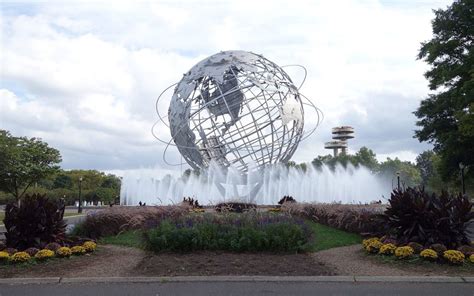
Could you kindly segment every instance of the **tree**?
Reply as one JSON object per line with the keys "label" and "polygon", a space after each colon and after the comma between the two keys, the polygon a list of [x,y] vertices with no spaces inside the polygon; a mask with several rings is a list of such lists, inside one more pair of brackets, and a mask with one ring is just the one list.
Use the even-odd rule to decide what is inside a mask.
{"label": "tree", "polygon": [[379,164],[377,159],[376,158],[376,154],[370,149],[366,147],[361,147],[357,153],[355,155],[355,159],[357,163],[366,167],[372,171],[373,172],[375,172],[378,168]]}
{"label": "tree", "polygon": [[[418,118],[417,125],[421,128],[415,132],[415,137],[422,141],[427,141],[434,144],[434,150],[440,157],[440,171],[444,180],[453,179],[458,175],[460,161],[468,165],[474,165],[474,35],[474,0],[460,0],[455,2],[445,10],[435,10],[435,18],[432,22],[433,36],[431,40],[422,43],[418,58],[426,61],[432,68],[424,74],[429,82],[429,87],[433,91],[420,105],[415,114]],[[474,170],[469,170],[470,177],[474,177]]]}
{"label": "tree", "polygon": [[387,157],[387,160],[380,163],[379,170],[379,175],[383,178],[392,183],[392,187],[396,187],[396,174],[399,173],[400,175],[400,180],[402,185],[411,187],[420,185],[421,181],[421,177],[419,171],[415,165],[408,161],[402,161],[397,158],[393,159]]}
{"label": "tree", "polygon": [[70,189],[73,187],[73,183],[71,177],[65,174],[58,174],[54,180],[53,185],[53,189],[62,188]]}
{"label": "tree", "polygon": [[433,151],[429,150],[423,152],[416,157],[416,166],[420,172],[421,179],[421,183],[424,187],[425,186],[427,185],[429,180],[435,173],[435,169],[433,163],[433,158],[435,154]]}
{"label": "tree", "polygon": [[8,131],[0,130],[0,190],[10,193],[19,201],[31,185],[52,174],[58,171],[61,158],[59,151],[51,147],[46,143],[37,138],[15,137],[11,135]]}

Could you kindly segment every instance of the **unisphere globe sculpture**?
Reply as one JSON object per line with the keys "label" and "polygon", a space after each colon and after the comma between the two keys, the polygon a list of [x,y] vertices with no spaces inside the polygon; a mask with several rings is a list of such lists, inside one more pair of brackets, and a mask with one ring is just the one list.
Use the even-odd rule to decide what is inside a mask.
{"label": "unisphere globe sculpture", "polygon": [[302,96],[286,72],[279,66],[260,55],[244,51],[225,51],[213,55],[203,60],[190,69],[176,86],[168,111],[169,124],[172,140],[187,163],[194,169],[207,168],[213,162],[224,168],[232,167],[243,173],[247,172],[250,168],[261,168],[267,165],[289,161],[303,136],[304,116]]}

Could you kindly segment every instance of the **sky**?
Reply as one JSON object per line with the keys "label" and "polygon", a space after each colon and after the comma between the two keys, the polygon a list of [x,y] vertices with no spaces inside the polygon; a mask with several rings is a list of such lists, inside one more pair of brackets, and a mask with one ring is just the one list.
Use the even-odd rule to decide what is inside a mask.
{"label": "sky", "polygon": [[[74,1],[1,2],[0,35],[0,129],[6,129],[16,136],[39,137],[60,151],[63,159],[61,166],[65,169],[95,169],[107,171],[121,171],[140,168],[156,167],[165,170],[174,169],[163,163],[162,156],[165,145],[154,139],[150,131],[157,118],[154,102],[162,90],[176,82],[195,64],[206,57],[223,50],[246,50],[260,54],[279,65],[301,64],[307,68],[308,76],[301,90],[324,114],[324,120],[313,135],[300,144],[292,159],[297,162],[309,162],[318,155],[331,153],[324,149],[324,142],[331,140],[331,127],[343,125],[353,126],[356,132],[354,140],[350,140],[350,153],[364,146],[370,147],[381,161],[390,156],[413,162],[419,153],[432,147],[413,138],[416,119],[413,113],[429,92],[428,84],[423,74],[428,68],[425,62],[416,59],[421,42],[432,38],[431,21],[434,9],[447,7],[452,1],[394,1],[320,1]],[[287,71],[296,83],[302,80],[302,73],[296,68]],[[166,157],[171,161],[179,161],[178,151],[172,148]],[[163,125],[158,128],[159,136],[170,139],[168,129]],[[158,106],[166,114],[171,93]],[[306,114],[305,122],[308,129],[314,122],[314,116]]]}

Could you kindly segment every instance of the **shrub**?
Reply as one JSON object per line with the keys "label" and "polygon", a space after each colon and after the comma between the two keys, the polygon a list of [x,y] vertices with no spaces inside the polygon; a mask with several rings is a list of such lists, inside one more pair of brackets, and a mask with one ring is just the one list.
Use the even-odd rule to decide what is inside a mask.
{"label": "shrub", "polygon": [[64,240],[66,225],[63,219],[65,204],[51,201],[43,195],[35,194],[32,195],[26,195],[19,206],[15,203],[9,203],[5,209],[5,217],[4,222],[6,230],[5,236],[7,246],[21,249],[25,249],[31,247],[35,247],[39,248],[43,245],[52,242]]}
{"label": "shrub", "polygon": [[416,254],[418,254],[423,250],[423,246],[420,244],[415,242],[411,242],[406,245],[410,247],[414,250],[415,255]]}
{"label": "shrub", "polygon": [[95,251],[96,247],[97,247],[96,243],[91,241],[88,241],[86,242],[82,245],[87,252],[91,252]]}
{"label": "shrub", "polygon": [[367,252],[372,253],[378,253],[380,249],[383,245],[380,241],[376,240],[369,242],[365,248]]}
{"label": "shrub", "polygon": [[55,242],[47,244],[44,248],[55,252],[55,251],[61,247],[62,246],[58,243]]}
{"label": "shrub", "polygon": [[303,204],[289,203],[281,207],[283,209],[291,214],[297,215],[328,226],[350,232],[358,233],[364,235],[382,235],[386,233],[386,228],[384,223],[381,223],[381,218],[384,208],[379,205],[354,205],[332,204]]}
{"label": "shrub", "polygon": [[394,244],[388,243],[390,244],[385,244],[380,247],[379,254],[386,255],[393,255],[396,248],[397,248]]}
{"label": "shrub", "polygon": [[18,252],[18,250],[14,248],[7,248],[2,251],[4,251],[10,254],[11,255],[12,255],[17,252]]}
{"label": "shrub", "polygon": [[296,203],[296,200],[291,196],[284,196],[279,200],[278,204],[281,205],[285,204],[286,203]]}
{"label": "shrub", "polygon": [[5,262],[7,262],[9,260],[10,256],[10,254],[6,252],[2,251],[0,251],[0,263]]}
{"label": "shrub", "polygon": [[223,202],[225,203],[220,203],[215,206],[215,211],[218,212],[226,212],[241,213],[246,212],[251,210],[255,210],[257,209],[257,205],[252,203],[236,202]]}
{"label": "shrub", "polygon": [[420,252],[420,257],[424,259],[429,261],[433,261],[437,260],[438,256],[437,252],[432,249],[425,249]]}
{"label": "shrub", "polygon": [[471,256],[470,255],[474,254],[474,247],[468,245],[464,245],[458,248],[456,249],[461,252],[467,257]]}
{"label": "shrub", "polygon": [[60,257],[68,257],[72,255],[72,252],[70,248],[68,247],[61,247],[56,250],[56,254]]}
{"label": "shrub", "polygon": [[118,206],[116,207],[108,208],[100,211],[88,213],[84,221],[76,226],[73,231],[73,234],[95,239],[105,236],[118,235],[121,231],[144,229],[149,229],[157,226],[163,220],[169,218],[174,218],[182,216],[188,213],[188,207],[181,206],[131,207],[122,207]]}
{"label": "shrub", "polygon": [[452,264],[459,265],[463,263],[465,258],[464,254],[459,251],[455,250],[448,250],[443,253],[443,258],[444,258]]}
{"label": "shrub", "polygon": [[253,251],[292,252],[301,251],[309,240],[311,234],[304,221],[284,215],[256,214],[247,213],[235,215],[202,215],[175,220],[167,220],[163,222],[156,228],[145,232],[145,246],[154,252],[171,251],[183,252],[198,250],[223,250],[239,252]]}
{"label": "shrub", "polygon": [[39,250],[38,248],[29,248],[24,251],[29,254],[32,257],[34,257]]}
{"label": "shrub", "polygon": [[410,257],[414,254],[414,250],[411,247],[407,246],[402,246],[404,247],[399,247],[395,249],[395,256],[400,259],[406,259]]}
{"label": "shrub", "polygon": [[86,249],[82,246],[75,246],[71,248],[71,251],[73,255],[81,255],[86,253]]}
{"label": "shrub", "polygon": [[31,258],[31,257],[28,253],[24,252],[16,252],[10,257],[10,261],[15,262],[13,263],[17,263],[28,262]]}
{"label": "shrub", "polygon": [[54,251],[52,251],[48,249],[43,249],[39,251],[38,251],[34,257],[39,260],[45,260],[54,257],[55,254]]}
{"label": "shrub", "polygon": [[474,214],[471,210],[473,206],[467,197],[460,194],[456,196],[449,195],[447,192],[443,192],[439,195],[426,193],[423,188],[408,188],[405,190],[394,190],[391,195],[388,206],[384,214],[384,218],[391,231],[400,243],[406,243],[411,241],[420,243],[424,245],[436,243],[442,243],[451,247],[455,247],[464,244],[468,242],[466,231],[469,221],[474,218]]}
{"label": "shrub", "polygon": [[436,244],[432,244],[430,247],[430,249],[432,249],[437,252],[437,254],[441,256],[447,249],[443,244],[438,244],[438,243]]}

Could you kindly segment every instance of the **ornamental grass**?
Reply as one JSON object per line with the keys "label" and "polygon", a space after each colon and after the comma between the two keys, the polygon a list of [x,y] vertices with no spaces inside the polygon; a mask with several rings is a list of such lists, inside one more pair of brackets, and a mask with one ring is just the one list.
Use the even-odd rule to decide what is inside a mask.
{"label": "ornamental grass", "polygon": [[134,207],[116,206],[98,211],[92,212],[88,212],[85,220],[76,226],[73,231],[74,235],[96,239],[105,236],[117,235],[121,232],[129,230],[149,229],[157,226],[162,220],[167,219],[180,217],[189,213],[190,206],[158,206]]}

